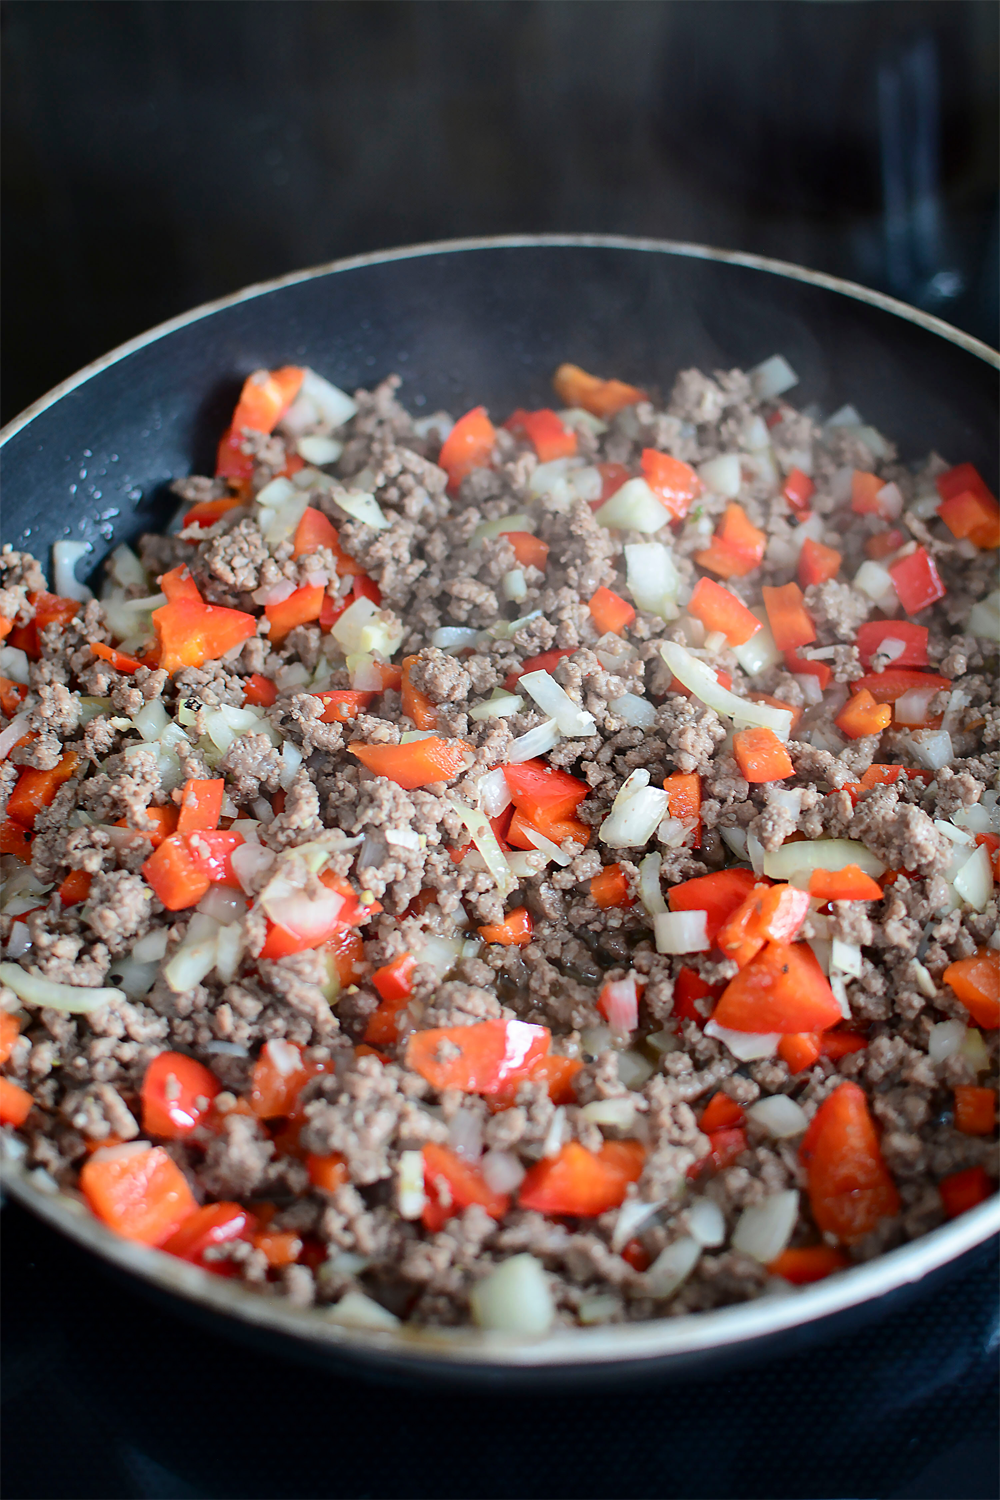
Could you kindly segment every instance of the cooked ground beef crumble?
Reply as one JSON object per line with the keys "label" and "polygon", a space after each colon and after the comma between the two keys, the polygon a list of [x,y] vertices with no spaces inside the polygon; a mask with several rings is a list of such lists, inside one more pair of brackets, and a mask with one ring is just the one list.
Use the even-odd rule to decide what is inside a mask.
{"label": "cooked ground beef crumble", "polygon": [[[668,401],[585,376],[562,414],[520,413],[495,431],[482,412],[415,421],[396,400],[397,377],[349,399],[308,371],[255,374],[220,449],[219,477],[178,479],[179,529],[113,553],[102,600],[52,601],[39,561],[5,547],[0,562],[3,663],[4,964],[4,1131],[13,1154],[101,1212],[98,1168],[137,1162],[152,1142],[189,1198],[167,1248],[346,1322],[506,1325],[490,1297],[501,1262],[535,1267],[507,1296],[545,1304],[523,1327],[633,1320],[719,1307],[868,1258],[931,1229],[996,1186],[998,768],[997,645],[980,621],[996,608],[996,546],[938,516],[949,466],[935,454],[913,467],[851,413],[830,423],[788,406],[769,362],[754,373],[681,371]],[[692,880],[736,869],[750,890],[754,873],[785,883],[798,914],[790,934],[841,1011],[806,1038],[710,1020],[748,958],[693,932],[673,891]],[[860,1085],[881,1185],[858,1181],[842,1191],[883,1193],[856,1234],[832,1228],[819,1203],[806,1129],[844,1082]],[[464,1028],[548,1052],[502,1085],[451,1087]],[[820,894],[792,852],[841,840],[878,895]],[[513,769],[542,762],[579,785],[532,853],[531,804]],[[761,614],[752,652],[687,608],[703,577]],[[755,781],[725,685],[761,716],[788,767]],[[545,1173],[597,1162],[606,1191],[569,1213]],[[782,652],[769,634],[794,579],[809,639]],[[226,649],[191,651],[181,637],[205,602]],[[946,976],[976,957],[994,989],[973,1005]],[[286,939],[306,903],[335,922],[319,946]],[[231,1205],[217,1237],[183,1240],[195,1205]],[[931,677],[863,700],[862,687],[900,662]],[[267,432],[239,419],[254,386],[277,402]],[[176,898],[171,848],[212,877]],[[191,782],[220,788],[214,815],[188,800]],[[186,1087],[185,1058],[211,1071],[208,1094]],[[159,1115],[150,1105],[154,1058],[181,1056],[160,1069]],[[670,800],[681,785],[696,787],[693,809]],[[889,621],[873,651],[862,628]],[[812,574],[801,558],[838,558]]]}

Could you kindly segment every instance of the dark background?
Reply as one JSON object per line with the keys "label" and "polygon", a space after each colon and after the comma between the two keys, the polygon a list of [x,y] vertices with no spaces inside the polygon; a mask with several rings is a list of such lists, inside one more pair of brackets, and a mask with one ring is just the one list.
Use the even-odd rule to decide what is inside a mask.
{"label": "dark background", "polygon": [[672,237],[769,254],[884,287],[996,343],[998,10],[993,0],[815,3],[798,0],[597,0],[349,3],[206,0],[13,0],[3,6],[4,420],[90,359],[164,318],[257,280],[353,253],[435,238],[508,232],[589,231]]}

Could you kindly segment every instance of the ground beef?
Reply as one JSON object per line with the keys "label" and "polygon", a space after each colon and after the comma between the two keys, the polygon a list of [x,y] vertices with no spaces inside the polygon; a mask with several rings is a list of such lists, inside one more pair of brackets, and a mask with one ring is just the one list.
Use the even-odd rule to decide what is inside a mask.
{"label": "ground beef", "polygon": [[[811,468],[824,542],[843,553],[844,575],[804,591],[817,637],[799,651],[829,667],[834,681],[820,704],[783,661],[754,675],[685,611],[641,609],[621,633],[600,634],[589,603],[602,586],[630,600],[625,545],[653,540],[669,548],[685,601],[727,500],[706,489],[680,523],[647,535],[605,527],[564,478],[539,496],[537,455],[522,433],[498,428],[490,460],[453,484],[437,461],[450,416],[416,422],[397,401],[398,378],[357,394],[339,460],[304,495],[337,529],[338,540],[296,556],[293,536],[266,540],[256,496],[290,461],[286,433],[241,432],[249,484],[193,476],[172,486],[182,501],[237,500],[212,526],[141,539],[148,588],[130,583],[126,598],[155,594],[162,573],[184,564],[208,604],[253,614],[255,632],[221,659],[121,672],[90,648],[113,637],[114,603],[89,601],[68,624],[43,627],[23,706],[31,737],[0,764],[0,795],[7,806],[21,776],[43,777],[73,751],[73,773],[32,814],[30,865],[2,856],[17,899],[0,916],[0,933],[21,969],[80,991],[104,985],[118,993],[92,1011],[67,1015],[0,988],[0,1009],[19,1020],[4,1068],[35,1104],[21,1134],[27,1160],[73,1191],[89,1152],[147,1131],[141,1092],[150,1061],[167,1050],[210,1069],[221,1092],[197,1097],[191,1134],[163,1143],[199,1202],[242,1201],[299,1240],[299,1261],[278,1270],[245,1238],[212,1248],[231,1275],[304,1308],[358,1291],[419,1324],[467,1324],[472,1287],[511,1254],[537,1257],[560,1324],[579,1323],[596,1296],[614,1322],[698,1311],[766,1294],[775,1278],[729,1243],[742,1212],[791,1187],[803,1194],[792,1245],[818,1242],[798,1140],[775,1141],[753,1115],[720,1135],[705,1106],[743,1109],[779,1093],[797,1100],[808,1120],[845,1079],[863,1087],[901,1207],[846,1249],[860,1262],[943,1222],[942,1179],[970,1168],[996,1175],[996,1138],[956,1128],[955,1087],[997,1088],[996,1031],[934,1063],[936,1025],[972,1019],[945,977],[956,960],[997,952],[997,900],[962,902],[952,883],[976,833],[997,828],[1000,727],[991,644],[964,631],[971,602],[994,587],[992,553],[975,558],[911,507],[942,464],[935,456],[917,473],[782,402],[759,402],[741,370],[680,372],[666,405],[652,392],[595,430],[579,414],[568,419],[584,465],[627,463],[635,474],[650,446],[692,465],[729,452],[741,456],[740,505],[770,541],[760,572],[723,581],[747,605],[794,577],[796,519],[756,449],[765,422],[781,469]],[[679,883],[778,854],[791,840],[856,840],[890,872],[881,900],[813,902],[797,937],[826,957],[862,1048],[795,1071],[782,1050],[744,1063],[704,1028],[739,965],[728,949],[659,953],[655,915]],[[883,784],[877,766],[917,768],[908,729],[849,739],[835,721],[862,670],[855,634],[875,608],[850,582],[880,524],[841,502],[845,465],[873,470],[903,491],[905,538],[935,554],[949,592],[926,614],[928,661],[954,684],[930,710],[949,714],[953,761],[934,773]],[[680,689],[660,650],[669,638],[730,677],[737,697],[764,694],[800,711],[781,782],[753,783],[729,720]],[[546,1027],[557,1069],[577,1065],[568,1082],[516,1074],[500,1097],[436,1087],[414,1065],[410,1038],[435,1029],[439,1064],[496,1032],[517,1045]],[[519,1179],[544,1177],[561,1152],[599,1152],[625,1139],[643,1148],[621,1205],[593,1217],[543,1214],[519,1204]],[[595,725],[540,752],[550,767],[526,793],[517,742],[548,717],[526,693],[517,712],[493,717],[488,700],[527,664],[544,670]],[[606,846],[599,833],[629,774],[639,769],[655,794],[671,776],[697,778],[698,819],[664,815],[637,846]],[[697,1197],[721,1209],[727,1242],[704,1251],[685,1283],[665,1299],[640,1266],[692,1231]],[[413,756],[430,733],[461,753],[458,773],[411,788],[362,765],[357,747]],[[35,559],[7,548],[0,555],[0,615],[26,626],[46,579]],[[516,874],[502,892],[459,813],[485,810]],[[524,834],[559,772],[575,778],[538,854]],[[186,781],[223,782],[224,798],[214,826],[189,828]],[[639,1023],[630,1037],[611,1030],[605,982],[635,984]],[[536,568],[493,523],[524,511],[549,552]],[[259,603],[274,590],[310,603],[283,636]],[[417,1154],[430,1145],[453,1153],[455,1177],[425,1175]],[[516,908],[526,915],[525,943],[487,941]],[[185,906],[156,870],[202,872]],[[384,527],[351,516],[356,489],[376,497]],[[320,910],[335,939],[296,952]],[[337,623],[355,601],[370,616],[363,639]],[[649,1204],[627,1254],[618,1225]],[[623,904],[605,906],[599,878],[623,881]],[[618,699],[643,699],[641,728]],[[429,1180],[431,1204],[407,1201]],[[486,1192],[495,1171],[511,1192]],[[520,568],[523,598],[507,600]],[[248,840],[233,857],[231,830]]]}

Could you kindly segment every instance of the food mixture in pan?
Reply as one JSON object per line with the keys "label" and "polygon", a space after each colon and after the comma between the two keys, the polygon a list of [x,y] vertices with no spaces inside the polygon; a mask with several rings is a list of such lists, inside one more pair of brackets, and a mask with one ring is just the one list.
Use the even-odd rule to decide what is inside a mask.
{"label": "food mixture in pan", "polygon": [[678,1314],[786,1291],[875,1256],[968,1210],[997,1189],[997,1028],[1000,1017],[997,501],[960,452],[910,465],[849,406],[830,416],[787,404],[795,373],[777,356],[747,373],[682,371],[667,398],[563,364],[554,378],[558,409],[413,417],[396,401],[397,379],[349,397],[310,369],[252,373],[219,448],[216,476],[178,479],[176,529],[112,551],[99,601],[75,579],[80,544],[57,543],[51,592],[39,561],[6,548],[0,560],[4,795],[0,1106],[9,1148],[44,1189],[72,1194],[115,1231],[353,1326],[471,1325],[518,1333]]}

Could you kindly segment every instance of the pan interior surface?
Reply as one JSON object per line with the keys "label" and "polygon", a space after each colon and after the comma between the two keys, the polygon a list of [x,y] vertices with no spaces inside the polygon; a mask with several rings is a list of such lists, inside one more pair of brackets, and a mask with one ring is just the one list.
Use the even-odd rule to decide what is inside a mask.
{"label": "pan interior surface", "polygon": [[[996,487],[997,356],[928,319],[831,286],[829,278],[694,248],[581,239],[563,242],[490,242],[365,258],[258,289],[189,315],[99,362],[9,427],[3,446],[3,539],[47,561],[50,544],[65,537],[91,542],[94,570],[116,543],[162,527],[175,507],[166,487],[177,475],[212,472],[217,438],[227,423],[243,378],[254,367],[306,363],[347,391],[399,373],[401,402],[417,414],[445,408],[455,416],[480,401],[497,411],[551,403],[551,373],[562,361],[666,392],[680,368],[746,368],[780,352],[800,375],[796,405],[815,403],[826,413],[850,401],[873,426],[892,436],[905,462],[935,449],[951,462],[970,461]],[[790,1297],[643,1324],[559,1334],[541,1344],[493,1345],[481,1337],[378,1335],[339,1328],[112,1236],[71,1198],[44,1194],[14,1168],[11,1188],[28,1206],[112,1263],[207,1309],[308,1344],[403,1368],[417,1364],[505,1370],[682,1358],[700,1350],[767,1338],[915,1283],[998,1231],[1000,1215],[997,1199],[899,1250]]]}

